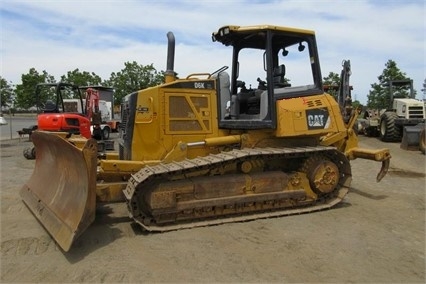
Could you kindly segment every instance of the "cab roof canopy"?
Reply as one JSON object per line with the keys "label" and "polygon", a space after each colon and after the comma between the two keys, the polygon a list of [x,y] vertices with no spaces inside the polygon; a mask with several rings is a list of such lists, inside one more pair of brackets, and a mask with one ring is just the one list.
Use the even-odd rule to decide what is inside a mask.
{"label": "cab roof canopy", "polygon": [[[221,27],[218,31],[212,34],[212,39],[214,42],[217,41],[227,46],[235,46],[256,48],[263,49],[265,48],[266,34],[267,31],[277,31],[289,38],[286,41],[286,45],[291,45],[295,43],[300,41],[300,37],[304,35],[310,36],[315,35],[315,32],[311,30],[300,29],[296,28],[275,26],[271,25],[242,26],[234,26],[230,25]],[[291,40],[293,34],[294,40]]]}

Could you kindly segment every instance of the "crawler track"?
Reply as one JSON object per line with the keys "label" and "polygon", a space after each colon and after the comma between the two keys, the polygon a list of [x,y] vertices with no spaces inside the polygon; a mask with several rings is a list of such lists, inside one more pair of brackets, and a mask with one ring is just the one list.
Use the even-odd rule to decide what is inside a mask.
{"label": "crawler track", "polygon": [[[166,231],[250,220],[311,212],[331,208],[342,200],[347,193],[351,182],[351,171],[348,159],[333,147],[315,147],[281,148],[260,148],[237,150],[177,162],[147,166],[131,177],[124,192],[131,217],[144,228],[149,231]],[[338,180],[332,180],[335,174]]]}

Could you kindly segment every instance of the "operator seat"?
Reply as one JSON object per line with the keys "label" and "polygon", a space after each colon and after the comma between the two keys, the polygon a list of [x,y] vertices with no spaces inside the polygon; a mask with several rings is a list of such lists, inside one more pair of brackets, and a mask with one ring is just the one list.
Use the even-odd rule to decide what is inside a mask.
{"label": "operator seat", "polygon": [[49,100],[47,100],[45,106],[44,104],[43,112],[46,113],[55,113],[59,112],[56,105],[53,101]]}
{"label": "operator seat", "polygon": [[289,84],[285,83],[284,77],[285,75],[285,65],[283,64],[280,65],[274,68],[273,73],[273,80],[274,88],[281,88],[290,86]]}

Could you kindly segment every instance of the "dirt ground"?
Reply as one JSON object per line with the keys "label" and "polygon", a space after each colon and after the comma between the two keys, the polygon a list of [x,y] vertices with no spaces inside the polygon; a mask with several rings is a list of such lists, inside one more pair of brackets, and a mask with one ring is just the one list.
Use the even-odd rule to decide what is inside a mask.
{"label": "dirt ground", "polygon": [[352,189],[343,202],[333,209],[309,214],[259,220],[163,233],[150,234],[144,233],[128,219],[124,204],[109,205],[99,209],[95,223],[83,234],[68,253],[62,252],[28,210],[19,197],[19,190],[32,173],[34,161],[25,160],[21,151],[30,144],[26,141],[11,140],[1,142],[1,282],[266,282],[360,282],[425,283],[425,156],[418,151],[403,151],[397,143],[384,144],[374,138],[361,137],[361,146],[370,148],[389,147],[393,156],[389,173],[380,184],[375,182],[375,177],[380,167],[379,163],[362,160],[352,161],[353,180]]}

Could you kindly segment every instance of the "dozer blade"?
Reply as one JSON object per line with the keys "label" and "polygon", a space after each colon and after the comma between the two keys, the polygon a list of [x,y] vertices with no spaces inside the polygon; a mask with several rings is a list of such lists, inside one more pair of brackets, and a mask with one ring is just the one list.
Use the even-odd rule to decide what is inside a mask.
{"label": "dozer blade", "polygon": [[36,131],[31,136],[36,149],[36,157],[35,166],[32,176],[22,188],[20,194],[24,202],[63,250],[68,251],[76,238],[94,221],[96,206],[96,191],[97,143],[92,139],[88,140],[82,149],[77,148],[66,140],[52,133]]}

